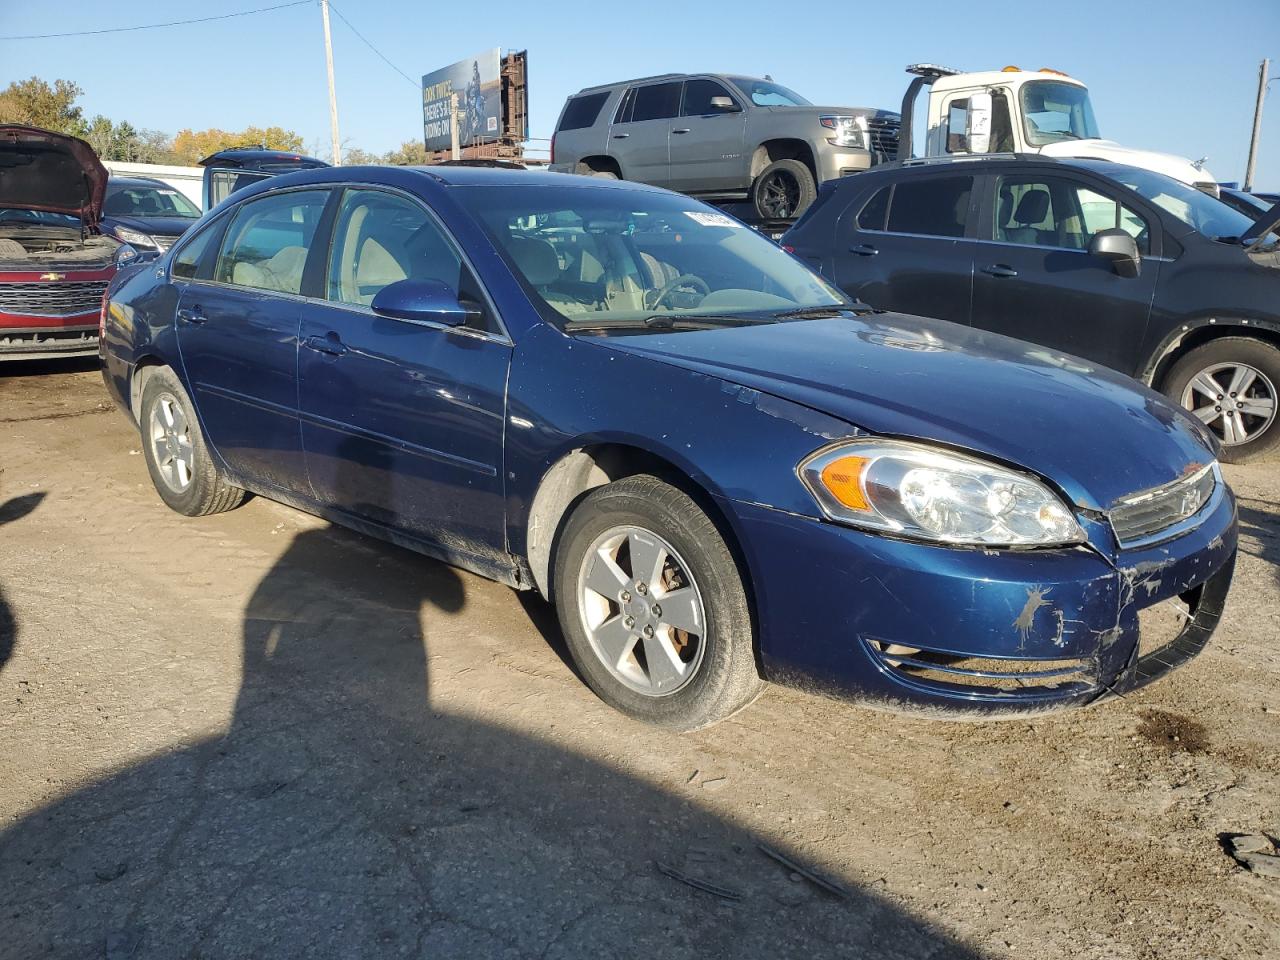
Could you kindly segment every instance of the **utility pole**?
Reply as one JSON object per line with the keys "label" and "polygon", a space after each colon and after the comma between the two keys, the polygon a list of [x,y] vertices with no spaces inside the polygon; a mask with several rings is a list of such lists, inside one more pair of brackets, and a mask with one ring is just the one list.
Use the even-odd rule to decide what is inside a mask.
{"label": "utility pole", "polygon": [[320,0],[322,14],[327,72],[332,146],[332,162],[336,167],[340,162],[340,141],[338,115],[335,88],[334,70],[328,0]]}
{"label": "utility pole", "polygon": [[1248,192],[1252,190],[1264,103],[1268,82],[1267,76],[1269,69],[1270,59],[1263,59],[1260,66],[1259,81],[1252,133],[1243,187],[1244,191]]}

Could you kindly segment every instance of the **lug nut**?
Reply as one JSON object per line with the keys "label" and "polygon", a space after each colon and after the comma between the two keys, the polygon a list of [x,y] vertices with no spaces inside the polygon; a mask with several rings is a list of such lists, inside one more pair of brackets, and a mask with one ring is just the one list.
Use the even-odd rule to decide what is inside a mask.
{"label": "lug nut", "polygon": [[652,612],[655,617],[661,617],[662,613],[662,610],[659,604],[654,604],[652,608]]}
{"label": "lug nut", "polygon": [[632,629],[635,625],[635,620],[632,616],[627,616],[624,620],[624,624],[628,629]]}
{"label": "lug nut", "polygon": [[621,594],[620,598],[622,602],[626,603],[631,601],[632,597],[629,591],[624,590]]}
{"label": "lug nut", "polygon": [[654,633],[653,627],[647,624],[643,629],[643,633],[646,638],[650,638],[653,637]]}
{"label": "lug nut", "polygon": [[636,592],[642,595],[647,594],[648,590],[647,585],[643,582],[641,582],[636,585]]}

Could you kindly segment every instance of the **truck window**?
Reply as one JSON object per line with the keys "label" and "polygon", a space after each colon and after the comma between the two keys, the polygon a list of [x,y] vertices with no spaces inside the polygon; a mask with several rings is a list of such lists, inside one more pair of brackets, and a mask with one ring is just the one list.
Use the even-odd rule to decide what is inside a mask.
{"label": "truck window", "polygon": [[605,91],[570,98],[565,107],[558,130],[567,131],[588,128],[594,125],[601,109],[608,98],[609,92]]}
{"label": "truck window", "polygon": [[969,104],[969,99],[952,100],[948,106],[947,123],[945,134],[945,148],[948,153],[968,153],[967,134],[967,112]]}
{"label": "truck window", "polygon": [[694,79],[686,82],[685,89],[682,116],[700,116],[725,112],[721,110],[714,109],[711,105],[711,100],[716,97],[726,97],[733,99],[728,90],[718,82],[707,79]]}
{"label": "truck window", "polygon": [[633,122],[648,120],[673,118],[677,115],[682,84],[678,82],[669,82],[636,88],[629,120]]}
{"label": "truck window", "polygon": [[906,181],[896,184],[891,200],[887,228],[889,232],[945,237],[964,237],[973,181],[973,177],[941,177]]}

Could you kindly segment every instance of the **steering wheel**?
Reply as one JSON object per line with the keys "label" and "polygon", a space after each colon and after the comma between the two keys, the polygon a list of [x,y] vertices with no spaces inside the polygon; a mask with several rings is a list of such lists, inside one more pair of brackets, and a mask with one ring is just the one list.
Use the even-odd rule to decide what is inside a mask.
{"label": "steering wheel", "polygon": [[681,274],[662,286],[647,309],[653,309],[662,305],[664,300],[677,290],[683,287],[691,287],[701,294],[704,299],[711,292],[707,283],[698,276],[689,274]]}

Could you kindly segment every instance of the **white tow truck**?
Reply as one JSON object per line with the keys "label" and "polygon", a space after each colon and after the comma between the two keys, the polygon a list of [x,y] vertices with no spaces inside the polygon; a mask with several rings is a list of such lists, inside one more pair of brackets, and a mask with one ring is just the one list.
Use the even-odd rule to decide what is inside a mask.
{"label": "white tow truck", "polygon": [[1101,138],[1086,84],[1060,71],[1045,68],[1032,71],[1009,65],[998,71],[965,73],[933,64],[914,64],[906,70],[915,76],[903,100],[898,159],[912,157],[913,114],[921,88],[929,87],[925,157],[999,153],[1039,153],[1049,156],[1101,159],[1160,172],[1216,196],[1219,188],[1202,160],[1194,161],[1179,156],[1129,147]]}

